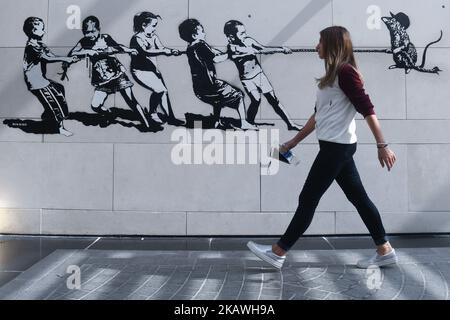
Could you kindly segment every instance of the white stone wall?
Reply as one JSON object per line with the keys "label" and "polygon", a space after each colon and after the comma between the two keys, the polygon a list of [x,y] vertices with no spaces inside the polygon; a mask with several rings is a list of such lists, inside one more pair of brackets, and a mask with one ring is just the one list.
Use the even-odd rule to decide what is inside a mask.
{"label": "white stone wall", "polygon": [[[198,18],[205,27],[209,43],[222,49],[226,44],[222,26],[228,19],[244,21],[249,34],[265,44],[312,48],[317,44],[320,30],[333,24],[346,26],[351,33],[356,48],[390,48],[389,33],[383,24],[379,30],[369,30],[366,25],[369,15],[365,12],[370,5],[378,5],[383,15],[403,11],[411,18],[411,27],[407,30],[418,50],[420,62],[424,46],[438,37],[441,29],[444,33],[443,40],[428,50],[427,66],[438,66],[444,71],[439,75],[412,72],[407,75],[401,70],[387,70],[392,63],[392,55],[359,53],[357,58],[386,137],[399,158],[396,166],[390,174],[379,165],[372,135],[362,118],[358,117],[359,146],[355,158],[367,191],[380,210],[388,233],[450,232],[450,1],[370,0],[226,0],[2,0],[0,16],[0,233],[37,234],[104,235],[276,235],[284,231],[296,207],[298,195],[318,148],[315,137],[310,137],[296,151],[303,163],[297,167],[281,166],[279,175],[261,176],[260,165],[222,166],[175,166],[170,159],[172,126],[159,133],[144,133],[118,125],[102,128],[84,125],[76,121],[67,121],[66,126],[76,134],[70,138],[53,135],[28,134],[3,124],[3,119],[20,118],[39,119],[43,109],[34,96],[28,92],[23,78],[22,61],[26,38],[22,30],[23,21],[30,15],[44,18],[48,32],[44,40],[56,53],[65,54],[81,37],[81,31],[66,29],[67,6],[79,5],[83,17],[94,14],[100,18],[103,32],[109,34],[118,42],[127,45],[132,35],[132,17],[139,11],[151,11],[163,16],[157,32],[168,47],[183,49],[187,46],[178,36],[178,23],[189,17]],[[314,53],[266,56],[261,61],[281,101],[298,123],[304,123],[313,112],[316,88],[314,79],[323,74],[323,64]],[[308,234],[363,234],[368,233],[359,217],[335,183],[322,200]],[[186,112],[208,115],[212,109],[194,97],[186,56],[157,58],[169,90],[176,115],[182,118]],[[70,111],[90,112],[90,100],[93,92],[85,65],[82,61],[70,69],[70,82],[64,82]],[[281,141],[295,134],[288,132],[267,103],[263,102],[258,116],[261,121],[273,122],[280,131]],[[218,66],[218,76],[241,88],[235,66],[229,61]],[[127,108],[122,98],[118,95],[108,98],[107,106]],[[137,85],[134,89],[138,100],[146,105],[149,93]],[[59,63],[49,66],[49,77],[58,81]],[[121,59],[127,67],[130,59],[121,55]]]}

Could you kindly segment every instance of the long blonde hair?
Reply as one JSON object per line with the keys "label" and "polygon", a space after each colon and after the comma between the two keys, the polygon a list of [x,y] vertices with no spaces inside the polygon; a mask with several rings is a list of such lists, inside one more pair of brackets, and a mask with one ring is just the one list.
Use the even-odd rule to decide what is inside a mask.
{"label": "long blonde hair", "polygon": [[324,58],[326,74],[321,78],[317,79],[319,88],[322,89],[328,86],[332,86],[338,74],[340,68],[345,64],[350,64],[357,70],[358,70],[353,51],[353,46],[350,34],[346,28],[339,26],[333,26],[325,29],[320,32],[322,46]]}

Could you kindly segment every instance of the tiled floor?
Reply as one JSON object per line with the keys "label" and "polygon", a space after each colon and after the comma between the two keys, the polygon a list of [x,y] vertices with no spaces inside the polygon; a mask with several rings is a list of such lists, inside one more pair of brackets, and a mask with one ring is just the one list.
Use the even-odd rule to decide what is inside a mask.
{"label": "tiled floor", "polygon": [[[396,247],[400,257],[400,264],[394,267],[378,270],[360,270],[355,267],[355,261],[373,254],[373,247],[370,237],[311,237],[301,239],[290,253],[282,272],[267,267],[246,249],[247,238],[79,238],[0,236],[0,299],[202,299],[206,300],[223,299],[229,300],[292,299],[448,299],[450,278],[450,236],[429,236],[391,237],[391,243]],[[67,284],[73,279],[67,271],[69,266],[80,267],[81,288],[70,289]],[[271,244],[275,239],[257,239],[261,243]]]}

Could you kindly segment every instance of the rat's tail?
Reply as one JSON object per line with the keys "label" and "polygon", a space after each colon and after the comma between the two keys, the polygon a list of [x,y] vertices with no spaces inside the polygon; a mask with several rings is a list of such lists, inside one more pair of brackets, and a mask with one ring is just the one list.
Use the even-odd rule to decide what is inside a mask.
{"label": "rat's tail", "polygon": [[432,69],[427,69],[417,66],[412,67],[412,69],[413,69],[420,72],[427,73],[439,74],[439,72],[444,71],[439,68],[440,67],[435,67]]}
{"label": "rat's tail", "polygon": [[430,43],[426,46],[423,54],[422,63],[419,68],[423,68],[425,64],[426,60],[426,55],[427,51],[430,46],[439,42],[440,42],[443,36],[443,34],[442,30],[441,30],[439,39]]}

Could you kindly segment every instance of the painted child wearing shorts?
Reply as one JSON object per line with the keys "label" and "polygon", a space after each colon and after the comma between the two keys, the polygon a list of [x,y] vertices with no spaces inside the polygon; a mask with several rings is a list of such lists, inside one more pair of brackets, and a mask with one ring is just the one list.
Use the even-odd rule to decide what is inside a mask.
{"label": "painted child wearing shorts", "polygon": [[100,33],[100,23],[97,17],[91,16],[85,19],[82,24],[82,29],[84,36],[70,52],[68,56],[79,56],[83,57],[88,56],[92,64],[92,77],[91,82],[95,89],[91,105],[92,110],[101,114],[109,114],[110,110],[104,107],[104,103],[110,94],[120,93],[129,107],[138,114],[142,123],[145,127],[149,128],[149,123],[142,108],[137,101],[132,90],[133,83],[128,78],[125,68],[114,55],[120,53],[137,54],[136,50],[128,48],[119,44],[109,35]]}
{"label": "painted child wearing shorts", "polygon": [[[169,97],[168,90],[161,74],[157,67],[156,57],[162,55],[172,55],[177,56],[181,54],[178,50],[167,48],[163,45],[156,33],[158,21],[161,17],[150,12],[140,12],[134,18],[134,29],[135,33],[130,42],[130,48],[136,50],[139,54],[131,56],[131,72],[135,81],[142,86],[152,92],[149,103],[149,112],[152,119],[156,122],[161,123],[165,122],[175,125],[182,125],[184,122],[175,118]],[[162,112],[162,119],[157,112],[159,107]]]}
{"label": "painted child wearing shorts", "polygon": [[251,37],[247,36],[245,27],[240,21],[232,20],[225,23],[224,32],[227,37],[229,42],[228,51],[231,58],[235,63],[239,71],[241,81],[251,101],[247,114],[247,121],[253,125],[261,103],[261,94],[263,94],[275,111],[287,125],[288,129],[299,131],[301,127],[292,122],[288,113],[279,101],[269,80],[263,70],[257,58],[256,54],[268,51],[289,54],[293,52],[288,48],[278,47],[268,47],[261,44]]}
{"label": "painted child wearing shorts", "polygon": [[220,120],[220,116],[221,110],[225,107],[236,109],[241,120],[241,129],[245,130],[250,129],[257,129],[254,125],[250,124],[245,118],[244,94],[239,90],[226,82],[217,78],[215,64],[221,62],[228,60],[228,54],[212,48],[205,41],[206,35],[203,27],[199,21],[195,19],[189,19],[181,23],[179,27],[180,37],[188,43],[187,54],[191,70],[194,92],[197,97],[202,101],[213,106],[213,112],[216,128],[224,127]]}

